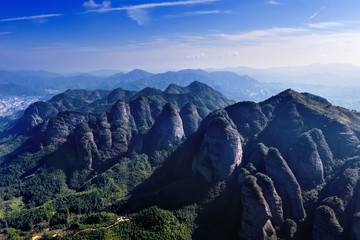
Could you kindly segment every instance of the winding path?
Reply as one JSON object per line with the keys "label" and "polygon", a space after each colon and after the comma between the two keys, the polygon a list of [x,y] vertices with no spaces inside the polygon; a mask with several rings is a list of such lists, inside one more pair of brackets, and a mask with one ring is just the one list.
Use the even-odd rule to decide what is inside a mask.
{"label": "winding path", "polygon": [[121,222],[128,222],[132,221],[128,218],[124,217],[119,217],[115,223],[111,225],[106,227],[92,228],[87,228],[79,231],[74,234],[73,236],[75,236],[80,233],[86,231],[93,231],[97,230],[106,229],[110,228],[120,223]]}

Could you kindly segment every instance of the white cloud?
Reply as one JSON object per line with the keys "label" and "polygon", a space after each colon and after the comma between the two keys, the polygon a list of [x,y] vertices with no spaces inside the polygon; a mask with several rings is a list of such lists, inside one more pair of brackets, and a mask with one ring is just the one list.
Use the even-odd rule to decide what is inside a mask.
{"label": "white cloud", "polygon": [[236,51],[226,51],[228,52],[224,52],[216,55],[217,58],[229,57],[233,57],[241,55],[240,54],[240,53]]}
{"label": "white cloud", "polygon": [[19,17],[3,19],[0,19],[0,22],[18,21],[25,20],[26,20],[43,19],[53,17],[61,16],[64,14],[45,14],[41,15],[29,16]]}
{"label": "white cloud", "polygon": [[276,1],[270,0],[271,1],[267,1],[266,4],[271,5],[279,5],[280,3]]}
{"label": "white cloud", "polygon": [[295,34],[308,31],[307,29],[301,28],[269,28],[271,29],[257,30],[256,30],[239,34],[215,34],[215,36],[217,36],[223,39],[233,41],[257,40],[266,39],[270,39],[278,36]]}
{"label": "white cloud", "polygon": [[111,7],[111,1],[104,1],[100,4],[96,3],[94,0],[88,0],[88,1],[83,3],[83,6],[87,8],[93,8],[106,9]]}
{"label": "white cloud", "polygon": [[201,54],[191,55],[184,57],[184,59],[191,60],[193,60],[201,58],[208,56],[207,55],[203,53],[199,53]]}
{"label": "white cloud", "polygon": [[11,32],[0,32],[0,35],[6,35],[11,34]]}
{"label": "white cloud", "polygon": [[126,11],[129,17],[138,23],[138,25],[142,25],[146,24],[146,23],[149,19],[147,11],[146,11],[142,9],[131,9]]}
{"label": "white cloud", "polygon": [[192,5],[210,3],[220,1],[222,0],[188,0],[186,1],[179,1],[169,2],[153,3],[149,3],[136,5],[120,7],[101,9],[96,9],[87,11],[90,12],[100,12],[119,11],[129,10],[142,9],[148,9],[160,7],[174,6],[187,5]]}
{"label": "white cloud", "polygon": [[321,23],[307,24],[307,26],[311,28],[322,29],[326,29],[336,27],[341,27],[346,26],[342,23],[338,22],[319,22]]}
{"label": "white cloud", "polygon": [[325,8],[325,6],[322,6],[321,9],[320,9],[314,13],[314,14],[309,17],[309,20],[311,20],[318,16],[318,14],[324,10]]}

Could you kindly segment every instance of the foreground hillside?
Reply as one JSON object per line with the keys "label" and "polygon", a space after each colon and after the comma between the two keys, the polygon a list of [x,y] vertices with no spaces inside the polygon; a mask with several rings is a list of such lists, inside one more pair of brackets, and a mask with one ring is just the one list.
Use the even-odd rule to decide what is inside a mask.
{"label": "foreground hillside", "polygon": [[148,88],[136,93],[118,89],[111,92],[101,91],[69,91],[55,97],[48,102],[39,102],[30,106],[14,128],[2,134],[1,155],[1,204],[0,217],[3,237],[22,238],[38,233],[46,240],[55,234],[57,238],[74,239],[299,239],[360,239],[359,227],[360,201],[359,177],[360,173],[360,114],[333,106],[327,100],[314,95],[287,90],[260,103],[244,102],[233,104],[219,93],[204,84],[195,82],[186,87],[170,85],[164,92]]}

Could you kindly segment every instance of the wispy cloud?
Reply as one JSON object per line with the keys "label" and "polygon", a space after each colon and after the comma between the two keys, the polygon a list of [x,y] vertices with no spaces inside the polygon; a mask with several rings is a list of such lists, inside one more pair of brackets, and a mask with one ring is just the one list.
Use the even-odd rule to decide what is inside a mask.
{"label": "wispy cloud", "polygon": [[216,55],[217,58],[230,57],[235,57],[240,55],[240,53],[236,51],[226,51],[228,52],[221,53]]}
{"label": "wispy cloud", "polygon": [[204,53],[200,53],[200,54],[191,55],[184,57],[184,59],[191,60],[202,58],[207,56],[208,55]]}
{"label": "wispy cloud", "polygon": [[276,1],[271,0],[264,3],[267,3],[265,4],[272,5],[280,5],[280,3]]}
{"label": "wispy cloud", "polygon": [[111,1],[104,1],[100,4],[96,3],[94,0],[89,0],[83,3],[84,8],[85,7],[88,8],[95,8],[106,9],[111,7]]}
{"label": "wispy cloud", "polygon": [[30,20],[43,19],[53,17],[61,16],[64,14],[45,14],[41,15],[29,16],[19,17],[3,19],[0,19],[0,22],[18,21],[25,20]]}
{"label": "wispy cloud", "polygon": [[308,18],[310,19],[308,20],[311,20],[318,16],[318,14],[319,14],[327,7],[323,6],[321,8]]}
{"label": "wispy cloud", "polygon": [[232,11],[228,11],[214,10],[211,10],[207,11],[197,11],[185,12],[181,14],[175,15],[165,15],[164,18],[175,18],[189,16],[209,15],[218,14],[231,14],[234,12]]}
{"label": "wispy cloud", "polygon": [[0,32],[0,35],[6,35],[11,34],[11,32]]}
{"label": "wispy cloud", "polygon": [[143,25],[147,23],[149,19],[148,12],[142,9],[131,9],[126,11],[129,17],[138,23],[138,25]]}
{"label": "wispy cloud", "polygon": [[239,34],[217,34],[215,35],[226,40],[236,41],[255,40],[266,38],[274,37],[284,35],[288,35],[295,34],[308,31],[307,29],[301,28],[269,28],[271,29],[257,30],[251,31]]}
{"label": "wispy cloud", "polygon": [[87,12],[100,12],[119,11],[129,10],[142,9],[148,9],[160,7],[176,6],[187,5],[203,4],[208,3],[216,2],[222,0],[189,0],[185,1],[177,1],[171,2],[151,3],[143,4],[128,6],[121,7],[117,7],[102,9],[96,9],[90,10]]}
{"label": "wispy cloud", "polygon": [[312,28],[321,29],[325,29],[337,27],[342,27],[346,25],[340,22],[319,22],[321,23],[307,24],[308,27]]}
{"label": "wispy cloud", "polygon": [[[117,7],[103,7],[95,9],[91,9],[86,12],[100,12],[123,11],[127,11],[129,17],[133,19],[135,21],[140,25],[144,25],[149,19],[148,15],[146,11],[148,9],[156,8],[158,7],[162,7],[192,5],[211,3],[219,1],[223,1],[221,0],[187,0],[183,1],[164,2],[156,3],[149,3],[129,6]],[[92,0],[87,1],[89,2],[85,2],[90,5],[88,6],[94,6],[91,8],[96,8],[97,4]]]}

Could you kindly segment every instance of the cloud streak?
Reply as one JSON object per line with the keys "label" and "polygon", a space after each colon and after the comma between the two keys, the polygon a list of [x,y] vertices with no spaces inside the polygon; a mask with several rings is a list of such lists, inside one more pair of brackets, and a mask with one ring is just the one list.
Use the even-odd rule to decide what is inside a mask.
{"label": "cloud streak", "polygon": [[164,18],[176,18],[188,16],[194,16],[207,15],[224,14],[231,14],[234,12],[232,11],[228,11],[214,10],[210,10],[208,11],[197,11],[185,12],[181,14],[175,15],[165,15]]}
{"label": "cloud streak", "polygon": [[19,17],[3,19],[0,19],[0,22],[5,22],[16,21],[29,20],[42,19],[54,17],[61,16],[64,14],[44,14],[42,15],[29,16]]}
{"label": "cloud streak", "polygon": [[324,7],[320,7],[322,8],[320,9],[314,13],[314,14],[309,17],[309,20],[311,20],[318,16],[325,8],[325,6],[322,6]]}
{"label": "cloud streak", "polygon": [[142,4],[129,6],[100,9],[89,10],[88,12],[101,12],[118,11],[122,11],[142,9],[148,9],[160,7],[176,6],[189,5],[203,4],[221,1],[222,0],[189,0],[185,1],[178,1],[170,2],[152,3]]}
{"label": "cloud streak", "polygon": [[308,27],[312,28],[321,29],[325,29],[337,27],[341,27],[345,26],[345,24],[338,22],[319,22],[321,23],[307,24]]}

